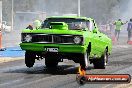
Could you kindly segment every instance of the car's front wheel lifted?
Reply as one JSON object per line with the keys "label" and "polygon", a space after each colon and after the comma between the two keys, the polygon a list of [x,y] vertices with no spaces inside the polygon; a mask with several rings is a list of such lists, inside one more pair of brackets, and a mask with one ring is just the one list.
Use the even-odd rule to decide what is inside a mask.
{"label": "car's front wheel lifted", "polygon": [[56,68],[58,65],[58,56],[57,56],[53,54],[49,54],[45,56],[45,64],[47,68]]}
{"label": "car's front wheel lifted", "polygon": [[80,63],[81,69],[86,70],[88,66],[89,54],[87,51],[86,53],[81,55],[81,58]]}
{"label": "car's front wheel lifted", "polygon": [[101,58],[94,60],[93,63],[95,69],[105,69],[106,66],[108,62],[108,53],[106,49],[104,53],[101,57]]}
{"label": "car's front wheel lifted", "polygon": [[26,51],[25,54],[25,62],[26,66],[30,68],[31,66],[32,68],[35,62],[36,54],[34,54],[34,53],[30,51]]}

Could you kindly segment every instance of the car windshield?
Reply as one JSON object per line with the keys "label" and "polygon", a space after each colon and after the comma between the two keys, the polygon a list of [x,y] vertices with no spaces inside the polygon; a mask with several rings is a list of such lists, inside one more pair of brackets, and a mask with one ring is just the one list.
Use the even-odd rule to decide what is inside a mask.
{"label": "car windshield", "polygon": [[71,30],[81,30],[87,28],[88,28],[89,22],[83,19],[67,18],[49,18],[45,20],[42,24],[42,28],[50,28],[50,22],[64,22],[68,24],[68,28]]}

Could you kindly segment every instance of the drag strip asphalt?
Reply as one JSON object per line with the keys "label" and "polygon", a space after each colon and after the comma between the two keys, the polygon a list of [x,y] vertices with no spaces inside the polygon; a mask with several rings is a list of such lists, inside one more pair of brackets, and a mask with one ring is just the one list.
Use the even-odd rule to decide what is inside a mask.
{"label": "drag strip asphalt", "polygon": [[[72,61],[67,61],[59,63],[59,64],[58,68],[54,69],[48,69],[45,67],[44,60],[40,61],[36,61],[35,65],[31,68],[27,68],[24,63],[24,57],[20,57],[21,60],[19,60],[8,62],[0,63],[0,88],[121,88],[124,86],[130,88],[131,88],[131,83],[129,84],[86,84],[82,86],[78,85],[76,81],[76,73],[78,72],[78,68],[79,64],[77,64]],[[87,70],[87,74],[127,74],[125,73],[132,75],[132,46],[130,45],[125,44],[123,45],[118,45],[118,44],[113,46],[113,51],[109,58],[109,62],[107,67],[105,68],[107,69],[94,69],[92,64],[90,65],[89,66]]]}

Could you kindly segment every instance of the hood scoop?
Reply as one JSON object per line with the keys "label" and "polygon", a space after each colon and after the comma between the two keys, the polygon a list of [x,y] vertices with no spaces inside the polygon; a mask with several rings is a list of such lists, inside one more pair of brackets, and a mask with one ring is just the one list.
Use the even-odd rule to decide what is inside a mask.
{"label": "hood scoop", "polygon": [[64,30],[68,30],[68,25],[64,22],[51,22],[50,25],[50,29],[55,29]]}

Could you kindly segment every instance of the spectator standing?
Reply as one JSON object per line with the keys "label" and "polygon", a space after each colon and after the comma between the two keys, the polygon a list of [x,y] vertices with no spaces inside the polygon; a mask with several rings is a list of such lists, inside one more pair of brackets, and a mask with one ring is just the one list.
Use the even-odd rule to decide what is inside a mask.
{"label": "spectator standing", "polygon": [[132,29],[132,18],[131,18],[128,24],[127,30],[128,32],[128,42],[131,41]]}
{"label": "spectator standing", "polygon": [[122,19],[117,19],[119,20],[114,22],[115,28],[115,36],[117,40],[117,42],[120,36],[120,32],[122,29],[122,25],[126,24],[127,22],[124,23],[120,20]]}

